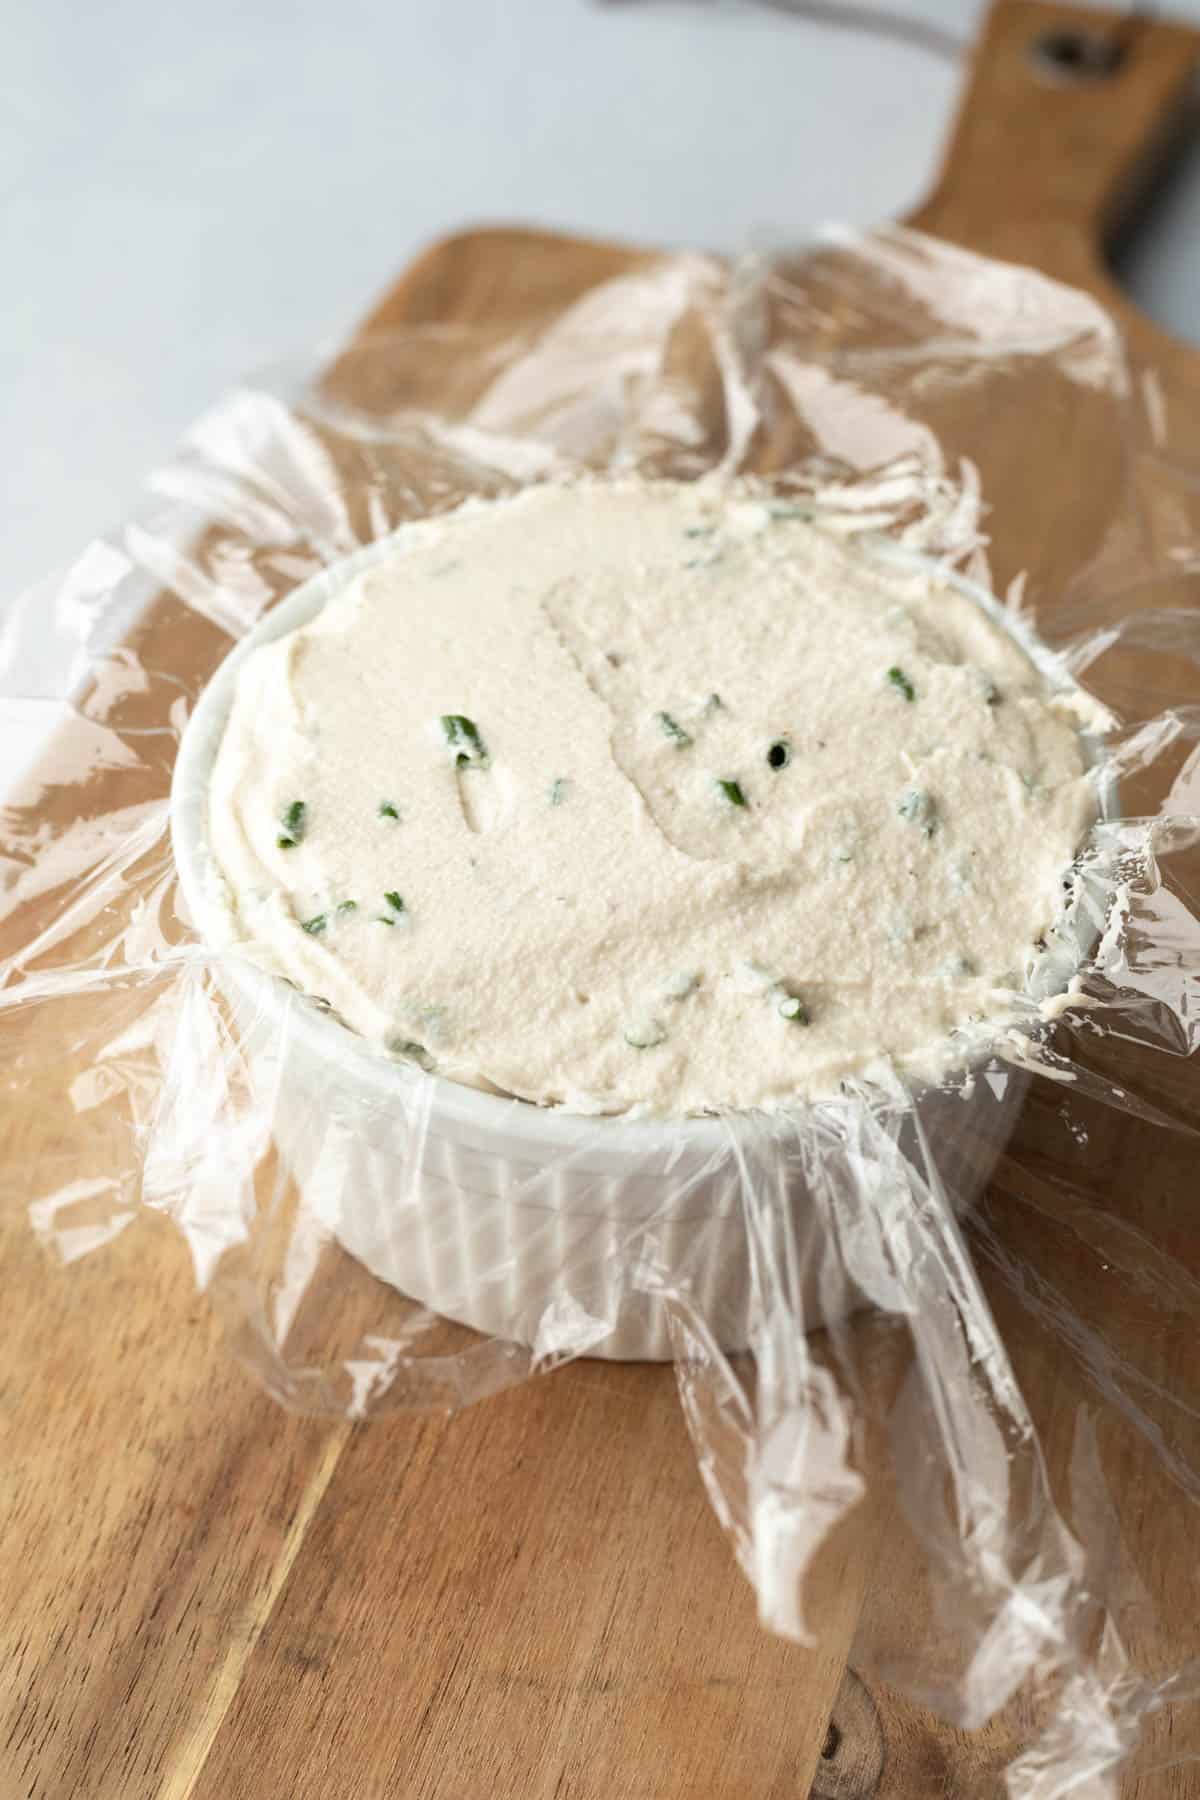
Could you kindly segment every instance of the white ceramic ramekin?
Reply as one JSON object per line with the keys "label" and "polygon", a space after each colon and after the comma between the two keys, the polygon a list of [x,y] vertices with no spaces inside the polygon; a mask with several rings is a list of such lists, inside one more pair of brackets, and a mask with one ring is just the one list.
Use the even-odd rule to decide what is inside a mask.
{"label": "white ceramic ramekin", "polygon": [[[539,1354],[573,1351],[615,1359],[666,1359],[671,1355],[668,1297],[686,1289],[713,1335],[726,1349],[744,1346],[761,1294],[764,1219],[788,1283],[788,1307],[807,1330],[832,1321],[869,1297],[838,1274],[822,1213],[806,1188],[803,1144],[764,1159],[775,1192],[755,1195],[755,1250],[749,1247],[745,1208],[746,1172],[728,1127],[717,1119],[634,1122],[541,1109],[394,1064],[277,978],[261,972],[232,951],[214,959],[214,977],[231,1010],[252,1083],[258,1069],[272,1096],[271,1132],[313,1215],[375,1274],[431,1310],[490,1334],[532,1345]],[[372,544],[309,581],[269,614],[220,666],[202,696],[180,744],[172,790],[171,828],[183,896],[201,938],[219,945],[228,935],[213,890],[208,834],[208,783],[241,666],[256,647],[311,620],[354,574],[391,554],[393,541]],[[1020,1112],[1029,1078],[1012,1066],[984,1081],[961,1080],[919,1093],[898,1139],[911,1153],[923,1133],[964,1208],[981,1192]]]}

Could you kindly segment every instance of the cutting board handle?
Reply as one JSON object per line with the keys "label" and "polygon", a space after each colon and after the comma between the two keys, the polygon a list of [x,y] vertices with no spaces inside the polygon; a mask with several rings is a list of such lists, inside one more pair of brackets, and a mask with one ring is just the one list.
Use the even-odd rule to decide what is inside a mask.
{"label": "cutting board handle", "polygon": [[1192,76],[1200,54],[1200,32],[1139,14],[1121,14],[1035,0],[994,0],[977,42],[969,75],[936,187],[907,223],[993,256],[1035,265],[1049,274],[1090,289],[1123,311],[1105,267],[1105,248],[1185,129],[1193,109]]}

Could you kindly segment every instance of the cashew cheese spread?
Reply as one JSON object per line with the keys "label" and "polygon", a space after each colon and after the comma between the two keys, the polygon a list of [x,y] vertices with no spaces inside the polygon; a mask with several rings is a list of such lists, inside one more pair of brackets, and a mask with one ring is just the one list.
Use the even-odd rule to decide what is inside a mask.
{"label": "cashew cheese spread", "polygon": [[297,985],[386,1052],[459,1081],[582,1111],[681,1113],[782,1104],[823,1094],[882,1059],[920,1072],[956,1030],[995,1015],[1060,908],[1064,877],[1097,810],[1085,742],[1086,698],[1053,691],[1012,635],[977,601],[930,570],[845,541],[751,482],[681,484],[630,478],[539,487],[401,529],[387,559],[352,578],[311,623],[254,650],[244,662],[212,776],[209,834],[228,937],[251,960]]}

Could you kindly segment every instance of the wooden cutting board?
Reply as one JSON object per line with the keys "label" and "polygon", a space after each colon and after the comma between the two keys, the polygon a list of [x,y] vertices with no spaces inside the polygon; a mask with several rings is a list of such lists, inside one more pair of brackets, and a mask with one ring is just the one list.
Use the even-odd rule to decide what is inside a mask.
{"label": "wooden cutting board", "polygon": [[[0,1112],[4,1172],[17,1178],[0,1220],[4,1278],[0,1381],[0,1800],[751,1800],[905,1800],[994,1795],[1014,1741],[1011,1718],[973,1735],[952,1730],[853,1668],[856,1641],[920,1649],[921,1620],[885,1509],[863,1520],[841,1554],[818,1653],[768,1637],[701,1488],[670,1369],[579,1364],[453,1418],[405,1419],[361,1429],[286,1416],[231,1361],[173,1230],[151,1220],[64,1273],[49,1263],[28,1229],[19,1172],[55,1162],[53,1127],[35,1108]],[[1168,339],[1127,305],[1104,273],[1101,249],[1178,125],[1200,39],[1182,28],[1012,0],[1000,0],[985,30],[941,181],[913,222],[982,251],[1030,263],[1099,294],[1120,316],[1136,352],[1159,369],[1179,450],[1200,454],[1200,354]],[[539,233],[504,230],[459,235],[425,254],[370,315],[371,330],[428,320],[519,323],[554,312],[643,253]],[[1124,1495],[1142,1585],[1169,1603],[1180,1545],[1165,1517]],[[1069,50],[1031,47],[1062,33],[1121,39],[1121,64],[1106,77],[1082,78]],[[1068,1370],[1046,1355],[1021,1370],[1041,1418],[1077,1399]],[[1144,1141],[1116,1134],[1111,1146],[1113,1184],[1154,1177]],[[32,1018],[9,1024],[5,1056],[64,1057]],[[1185,1766],[1131,1785],[1140,1800],[1182,1800],[1196,1779]],[[164,599],[142,629],[159,642],[205,626]],[[1181,1346],[1164,1341],[1158,1366],[1166,1378]],[[1187,1749],[1180,1725],[1155,1756]]]}

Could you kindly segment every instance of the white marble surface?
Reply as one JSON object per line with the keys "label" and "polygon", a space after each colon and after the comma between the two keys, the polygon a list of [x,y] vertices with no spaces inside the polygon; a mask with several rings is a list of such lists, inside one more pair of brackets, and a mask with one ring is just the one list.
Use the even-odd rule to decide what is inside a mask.
{"label": "white marble surface", "polygon": [[[927,184],[956,93],[958,70],[938,57],[728,0],[503,0],[345,0],[312,6],[304,0],[207,0],[201,7],[147,0],[0,0],[0,454],[4,458],[0,599],[58,565],[124,514],[144,476],[206,402],[256,361],[342,332],[423,241],[467,222],[510,218],[646,240],[733,247],[803,234],[834,216],[863,224],[903,211]],[[1128,269],[1143,303],[1177,328],[1196,333],[1200,287],[1200,154],[1155,214]],[[904,9],[966,36],[978,9],[970,0],[902,0]],[[1177,9],[1200,19],[1200,0]]]}

